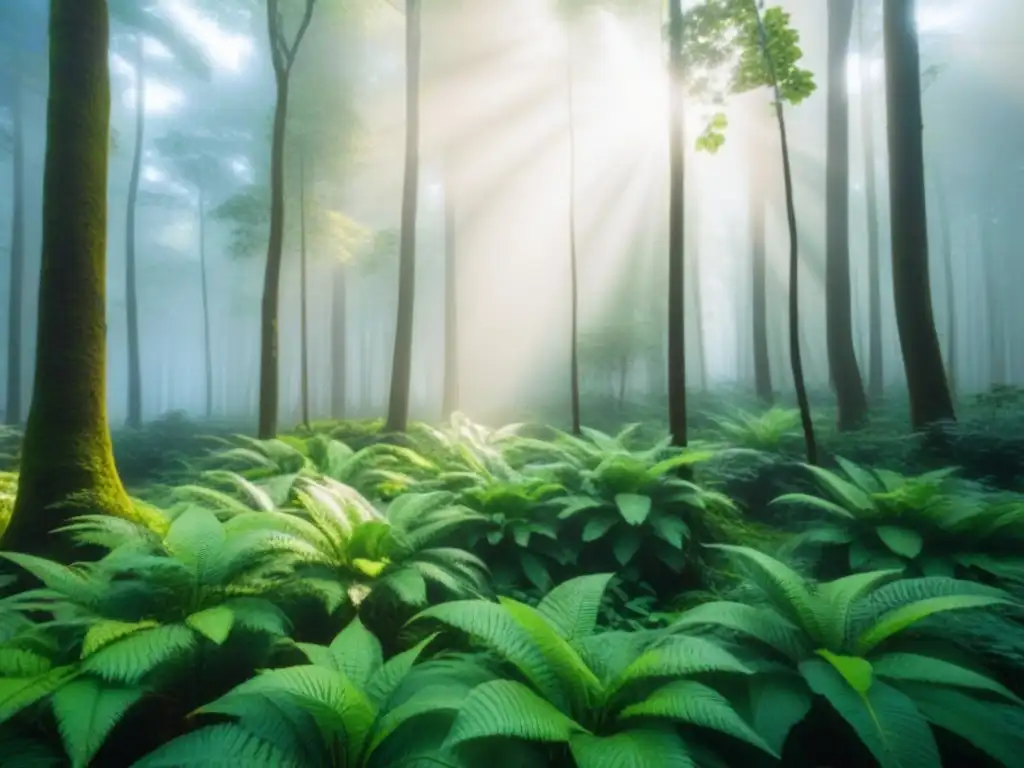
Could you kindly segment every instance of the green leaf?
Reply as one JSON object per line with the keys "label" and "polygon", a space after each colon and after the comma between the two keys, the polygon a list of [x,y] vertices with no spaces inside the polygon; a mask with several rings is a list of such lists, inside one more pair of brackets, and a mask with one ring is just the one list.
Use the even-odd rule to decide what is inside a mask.
{"label": "green leaf", "polygon": [[939,613],[955,610],[962,610],[990,606],[1007,602],[1003,599],[977,595],[949,595],[917,601],[897,608],[885,614],[873,625],[864,631],[856,641],[855,648],[858,655],[864,656],[883,642],[919,621]]}
{"label": "green leaf", "polygon": [[234,625],[235,617],[231,608],[224,605],[218,605],[187,616],[184,623],[218,645],[223,644],[229,635]]}
{"label": "green leaf", "polygon": [[643,718],[661,718],[717,731],[757,747],[769,754],[775,754],[767,744],[736,712],[726,698],[713,689],[703,684],[688,680],[678,680],[656,689],[644,700],[625,707],[620,714],[620,719]]}
{"label": "green leaf", "polygon": [[632,526],[642,525],[646,520],[652,509],[652,500],[649,496],[631,493],[620,493],[615,496],[615,502],[624,520]]}
{"label": "green leaf", "polygon": [[914,530],[900,526],[885,525],[877,527],[876,532],[880,539],[891,551],[900,556],[909,559],[914,559],[921,553],[924,543],[922,535]]}
{"label": "green leaf", "polygon": [[782,754],[787,739],[792,729],[806,717],[812,706],[812,698],[803,680],[795,675],[757,674],[750,681],[750,699],[752,726],[765,740],[777,754]]}
{"label": "green leaf", "polygon": [[876,675],[894,680],[897,684],[901,682],[916,682],[973,689],[991,692],[1024,706],[1023,701],[1007,688],[996,681],[978,672],[939,658],[911,653],[894,652],[882,656],[873,660],[872,665]]}
{"label": "green leaf", "polygon": [[111,732],[133,705],[140,700],[144,692],[141,688],[124,688],[107,686],[96,678],[86,676],[72,680],[56,691],[52,698],[53,710],[64,746],[73,768],[87,768]]}
{"label": "green leaf", "polygon": [[383,654],[380,642],[363,624],[357,616],[334,638],[329,647],[337,662],[342,673],[358,687],[362,687],[383,665]]}
{"label": "green leaf", "polygon": [[450,748],[466,741],[490,737],[505,737],[538,742],[567,742],[572,735],[584,729],[534,692],[518,682],[506,680],[496,680],[479,685],[473,689],[462,705],[445,742],[445,746]]}
{"label": "green leaf", "polygon": [[567,580],[552,589],[537,606],[537,610],[551,625],[562,638],[572,643],[592,635],[596,626],[601,602],[613,574],[607,573],[582,576]]}
{"label": "green leaf", "polygon": [[865,696],[871,688],[873,680],[873,669],[871,663],[862,658],[835,654],[825,649],[819,649],[814,652],[823,658],[838,672],[854,691]]}
{"label": "green leaf", "polygon": [[690,534],[690,528],[682,518],[669,515],[657,513],[651,517],[651,527],[656,536],[677,549],[682,549],[686,539]]}
{"label": "green leaf", "polygon": [[126,622],[110,620],[100,620],[90,626],[84,637],[80,656],[84,658],[94,653],[106,645],[136,632],[158,626],[157,622],[150,620],[135,622]]}
{"label": "green leaf", "polygon": [[697,768],[697,762],[690,756],[686,742],[676,733],[669,730],[661,730],[649,727],[624,731],[608,736],[597,736],[585,733],[573,734],[568,742],[577,768]]}
{"label": "green leaf", "polygon": [[590,517],[587,521],[584,526],[581,537],[583,542],[588,543],[601,539],[606,534],[618,523],[621,521],[621,517],[613,512],[603,512]]}
{"label": "green leaf", "polygon": [[822,659],[809,659],[799,665],[800,672],[816,694],[823,696],[853,729],[878,762],[881,768],[942,768],[939,752],[930,727],[910,698],[894,688],[875,680],[866,694],[856,692],[833,665]]}
{"label": "green leaf", "polygon": [[643,541],[643,536],[637,529],[624,529],[621,534],[615,537],[612,543],[612,551],[618,563],[623,567],[629,564],[639,549]]}
{"label": "green leaf", "polygon": [[239,726],[231,723],[202,728],[168,742],[136,763],[133,768],[207,768],[213,764],[221,768],[306,768],[302,760],[297,760]]}
{"label": "green leaf", "polygon": [[81,670],[95,674],[111,682],[118,682],[131,685],[139,684],[148,674],[164,664],[177,660],[189,653],[196,647],[196,637],[192,630],[181,624],[160,626],[136,632],[104,646],[81,662]]}

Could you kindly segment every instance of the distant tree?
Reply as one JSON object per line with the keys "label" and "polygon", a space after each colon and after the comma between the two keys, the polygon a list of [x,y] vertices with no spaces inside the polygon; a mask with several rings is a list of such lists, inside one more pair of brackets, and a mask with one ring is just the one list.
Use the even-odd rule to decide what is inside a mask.
{"label": "distant tree", "polygon": [[25,112],[26,90],[46,90],[46,4],[37,0],[25,0],[4,9],[5,18],[0,37],[0,115],[6,110],[7,121],[0,124],[0,156],[9,156],[11,168],[11,225],[9,245],[7,366],[4,419],[5,424],[17,425],[23,422],[22,357],[25,238],[24,234],[25,210]]}
{"label": "distant tree", "polygon": [[276,97],[271,141],[269,227],[261,316],[259,418],[258,435],[262,440],[276,436],[278,424],[279,394],[279,324],[280,281],[285,221],[284,178],[285,168],[285,146],[288,112],[290,77],[299,49],[310,25],[317,0],[304,0],[303,13],[290,44],[286,35],[284,19],[277,0],[266,0],[267,27],[276,87]]}
{"label": "distant tree", "polygon": [[410,398],[416,258],[416,223],[418,202],[420,117],[421,0],[405,0],[405,57],[406,77],[405,152],[399,254],[398,306],[388,410],[385,430],[391,432],[404,432],[407,428]]}
{"label": "distant tree", "polygon": [[18,492],[9,525],[0,542],[5,549],[54,556],[74,557],[62,538],[49,535],[70,516],[85,511],[131,516],[133,510],[114,466],[106,407],[106,235],[110,97],[108,51],[109,24],[107,0],[51,0],[49,35],[49,91],[43,199],[43,238],[34,387],[24,438]]}
{"label": "distant tree", "polygon": [[946,377],[933,314],[928,258],[928,242],[923,149],[920,54],[915,19],[916,2],[912,0],[883,0],[890,205],[894,214],[890,216],[894,290],[897,324],[910,398],[911,422],[914,429],[922,429],[937,422],[955,419],[955,413]]}
{"label": "distant tree", "polygon": [[141,177],[145,135],[145,108],[146,78],[145,39],[149,37],[158,41],[171,52],[176,62],[187,71],[201,78],[210,77],[210,66],[202,51],[185,32],[176,27],[155,5],[137,0],[110,0],[110,18],[125,29],[130,37],[132,47],[130,57],[135,66],[135,102],[134,145],[126,206],[125,237],[125,270],[128,390],[128,407],[127,426],[137,428],[142,425],[142,398],[143,394],[139,331],[138,295],[137,288],[136,217]]}
{"label": "distant tree", "polygon": [[169,161],[177,174],[195,190],[194,202],[198,226],[198,242],[203,333],[204,371],[204,412],[207,419],[212,417],[213,387],[213,369],[209,302],[206,226],[211,207],[210,201],[226,183],[230,182],[232,174],[226,163],[240,138],[230,133],[197,130],[188,133],[173,131],[155,139],[153,143],[158,153]]}
{"label": "distant tree", "polygon": [[826,277],[825,281],[826,317],[826,344],[830,376],[835,390],[837,407],[837,428],[842,431],[862,427],[867,420],[868,410],[867,398],[853,344],[849,227],[849,94],[847,72],[855,0],[830,0],[828,4],[828,32],[826,156]]}

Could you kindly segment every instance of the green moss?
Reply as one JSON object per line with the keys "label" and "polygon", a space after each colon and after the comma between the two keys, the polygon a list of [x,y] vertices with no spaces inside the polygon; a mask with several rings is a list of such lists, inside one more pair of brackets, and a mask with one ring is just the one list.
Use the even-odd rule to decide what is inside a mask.
{"label": "green moss", "polygon": [[34,390],[24,438],[18,494],[0,547],[56,556],[66,545],[48,533],[73,514],[100,512],[132,517],[132,506],[115,468],[106,412],[106,277],[107,181],[110,95],[108,53],[109,27],[106,0],[52,0],[50,20],[50,93],[47,116],[47,142],[43,191],[43,240],[38,313],[38,336]]}

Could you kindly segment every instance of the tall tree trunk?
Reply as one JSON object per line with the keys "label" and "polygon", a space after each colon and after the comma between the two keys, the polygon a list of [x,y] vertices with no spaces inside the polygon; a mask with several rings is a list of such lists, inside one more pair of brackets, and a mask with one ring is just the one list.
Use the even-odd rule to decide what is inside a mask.
{"label": "tall tree trunk", "polygon": [[828,362],[837,402],[837,427],[841,432],[862,427],[867,419],[867,400],[853,344],[849,235],[849,104],[847,74],[847,62],[853,15],[853,0],[832,0],[828,5],[828,82],[827,105],[826,212],[826,327]]}
{"label": "tall tree trunk", "polygon": [[446,173],[444,193],[445,241],[445,273],[444,316],[445,328],[442,415],[444,419],[449,419],[454,412],[458,410],[459,390],[458,367],[458,247],[456,214],[454,194],[454,180],[450,167]]}
{"label": "tall tree trunk", "polygon": [[301,421],[308,429],[310,422],[309,389],[308,325],[308,307],[306,217],[306,206],[305,157],[300,157],[299,190],[300,228],[300,380]]}
{"label": "tall tree trunk", "polygon": [[947,334],[946,367],[951,397],[956,398],[957,388],[958,353],[956,334],[957,329],[954,279],[953,274],[953,246],[948,205],[945,188],[941,176],[937,174],[935,181],[936,200],[938,211],[942,248],[946,295],[947,319]]}
{"label": "tall tree trunk", "polygon": [[693,226],[689,228],[689,244],[692,291],[696,337],[697,341],[696,346],[698,360],[700,387],[702,393],[708,393],[708,375],[704,327],[701,269],[701,251],[699,242],[700,232],[701,210],[699,196],[692,201],[691,206]]}
{"label": "tall tree trunk", "polygon": [[670,161],[668,284],[668,391],[669,429],[674,446],[687,446],[686,397],[684,247],[684,215],[685,195],[683,85],[685,74],[682,46],[683,14],[681,3],[671,2],[669,12],[669,123],[668,130]]}
{"label": "tall tree trunk", "polygon": [[9,279],[7,370],[5,424],[18,426],[22,421],[22,336],[24,273],[24,159],[24,108],[22,100],[22,84],[17,72],[14,73],[12,87],[11,116],[12,120],[11,187],[12,192]]}
{"label": "tall tree trunk", "polygon": [[205,233],[206,219],[206,213],[203,189],[200,187],[198,205],[199,229],[199,243],[202,313],[203,323],[205,402],[205,419],[210,420],[212,416],[213,390],[213,369],[208,287],[206,253],[206,237]]}
{"label": "tall tree trunk", "polygon": [[279,395],[279,340],[278,331],[280,282],[285,220],[284,189],[284,155],[289,93],[289,79],[295,57],[310,23],[316,0],[306,0],[304,14],[291,46],[286,42],[277,0],[266,0],[268,32],[275,78],[276,95],[271,142],[271,199],[269,233],[261,311],[258,438],[269,439],[276,435],[278,423]]}
{"label": "tall tree trunk", "polygon": [[114,466],[106,408],[106,238],[110,92],[108,55],[109,27],[107,0],[51,0],[49,34],[49,91],[43,196],[43,236],[33,394],[24,437],[18,491],[9,527],[3,535],[2,549],[71,558],[77,556],[64,537],[50,537],[49,532],[81,512],[131,515],[131,506]]}
{"label": "tall tree trunk", "polygon": [[144,39],[141,33],[136,33],[135,139],[129,183],[126,214],[125,271],[127,355],[128,383],[128,412],[126,426],[138,429],[142,424],[142,380],[140,351],[136,259],[136,216],[142,164],[145,122],[145,68]]}
{"label": "tall tree trunk", "polygon": [[331,345],[332,394],[331,417],[338,420],[346,418],[347,412],[346,402],[347,398],[347,288],[346,284],[348,265],[340,261],[334,265],[332,277],[332,297],[331,308],[332,320]]}
{"label": "tall tree trunk", "polygon": [[861,126],[864,154],[865,197],[867,230],[869,314],[869,374],[868,393],[872,400],[880,400],[884,393],[884,380],[881,309],[880,232],[875,151],[874,115],[872,100],[874,94],[871,81],[870,60],[868,56],[865,35],[865,0],[858,0],[858,32]]}
{"label": "tall tree trunk", "polygon": [[757,0],[751,0],[751,7],[756,18],[760,45],[771,80],[779,134],[790,246],[789,253],[789,341],[792,372],[804,436],[807,464],[817,465],[817,445],[805,383],[800,345],[799,298],[799,248],[790,154],[782,98],[774,62],[769,50],[767,36]]}
{"label": "tall tree trunk", "polygon": [[767,267],[766,218],[766,192],[765,175],[762,166],[763,161],[756,151],[752,151],[749,163],[751,178],[749,198],[752,251],[751,310],[751,323],[755,388],[756,395],[764,404],[770,406],[774,404],[774,395],[771,374],[767,304],[768,278]]}
{"label": "tall tree trunk", "polygon": [[890,203],[894,215],[890,215],[893,269],[893,284],[898,329],[910,399],[912,427],[919,430],[935,422],[956,418],[945,374],[933,313],[929,275],[927,223],[923,151],[920,61],[915,15],[916,0],[884,0],[884,28]]}
{"label": "tall tree trunk", "polygon": [[571,430],[574,435],[581,435],[580,391],[578,341],[578,272],[576,218],[576,152],[574,102],[574,93],[572,29],[567,26],[566,33],[565,75],[566,79],[566,99],[569,148],[569,176],[568,209],[570,274],[570,309],[571,319],[570,342],[570,386]]}
{"label": "tall tree trunk", "polygon": [[989,215],[979,216],[979,232],[982,269],[985,281],[986,305],[986,319],[989,353],[989,385],[995,387],[1008,385],[1005,335],[1003,321],[1003,305],[1000,287],[1000,272],[992,230],[993,222]]}
{"label": "tall tree trunk", "polygon": [[404,179],[401,218],[398,305],[388,411],[385,432],[405,432],[408,423],[411,376],[415,282],[416,231],[419,173],[420,93],[421,19],[421,0],[406,0],[406,133]]}

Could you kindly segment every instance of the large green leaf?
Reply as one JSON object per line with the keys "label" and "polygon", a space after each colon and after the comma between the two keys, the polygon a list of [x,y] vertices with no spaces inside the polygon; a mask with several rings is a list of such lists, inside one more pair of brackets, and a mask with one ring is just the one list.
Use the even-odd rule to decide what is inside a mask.
{"label": "large green leaf", "polygon": [[83,676],[69,682],[54,693],[52,700],[53,709],[62,741],[73,768],[86,768],[102,746],[109,734],[132,706],[142,698],[144,691],[140,688],[126,688],[110,686],[93,677]]}
{"label": "large green leaf", "polygon": [[624,731],[608,736],[596,736],[584,733],[575,734],[570,737],[569,744],[577,768],[681,768],[697,768],[697,764],[690,754],[686,743],[677,733],[648,727]]}
{"label": "large green leaf", "polygon": [[615,496],[615,503],[618,508],[623,519],[632,526],[642,525],[646,520],[652,509],[652,500],[650,496],[634,493],[620,493]]}
{"label": "large green leaf", "polygon": [[607,573],[582,576],[565,581],[552,589],[541,601],[536,610],[547,620],[564,639],[571,642],[590,636],[595,630],[602,599],[613,574]]}
{"label": "large green leaf", "polygon": [[506,680],[498,680],[481,684],[472,690],[460,709],[446,740],[446,746],[454,746],[466,741],[490,737],[504,737],[541,742],[566,742],[573,734],[585,730],[552,705],[518,682]]}
{"label": "large green leaf", "polygon": [[1007,602],[1000,598],[977,595],[947,595],[918,601],[895,609],[885,614],[857,638],[855,645],[856,652],[863,656],[894,635],[906,629],[917,622],[936,614],[949,611],[985,607]]}
{"label": "large green leaf", "polygon": [[199,729],[169,742],[135,763],[135,768],[208,768],[211,764],[223,768],[306,768],[302,761],[281,751],[272,745],[234,724],[222,724]]}
{"label": "large green leaf", "polygon": [[858,693],[829,661],[822,659],[809,659],[799,665],[800,672],[816,694],[823,696],[853,729],[878,762],[881,768],[943,768],[934,737],[928,724],[911,699],[896,689],[876,680],[872,681],[866,693]]}
{"label": "large green leaf", "polygon": [[912,653],[895,652],[873,659],[872,664],[876,675],[891,679],[897,685],[901,682],[915,682],[972,689],[994,693],[1016,703],[1024,705],[1023,701],[1006,687],[989,677],[973,670],[943,659]]}

